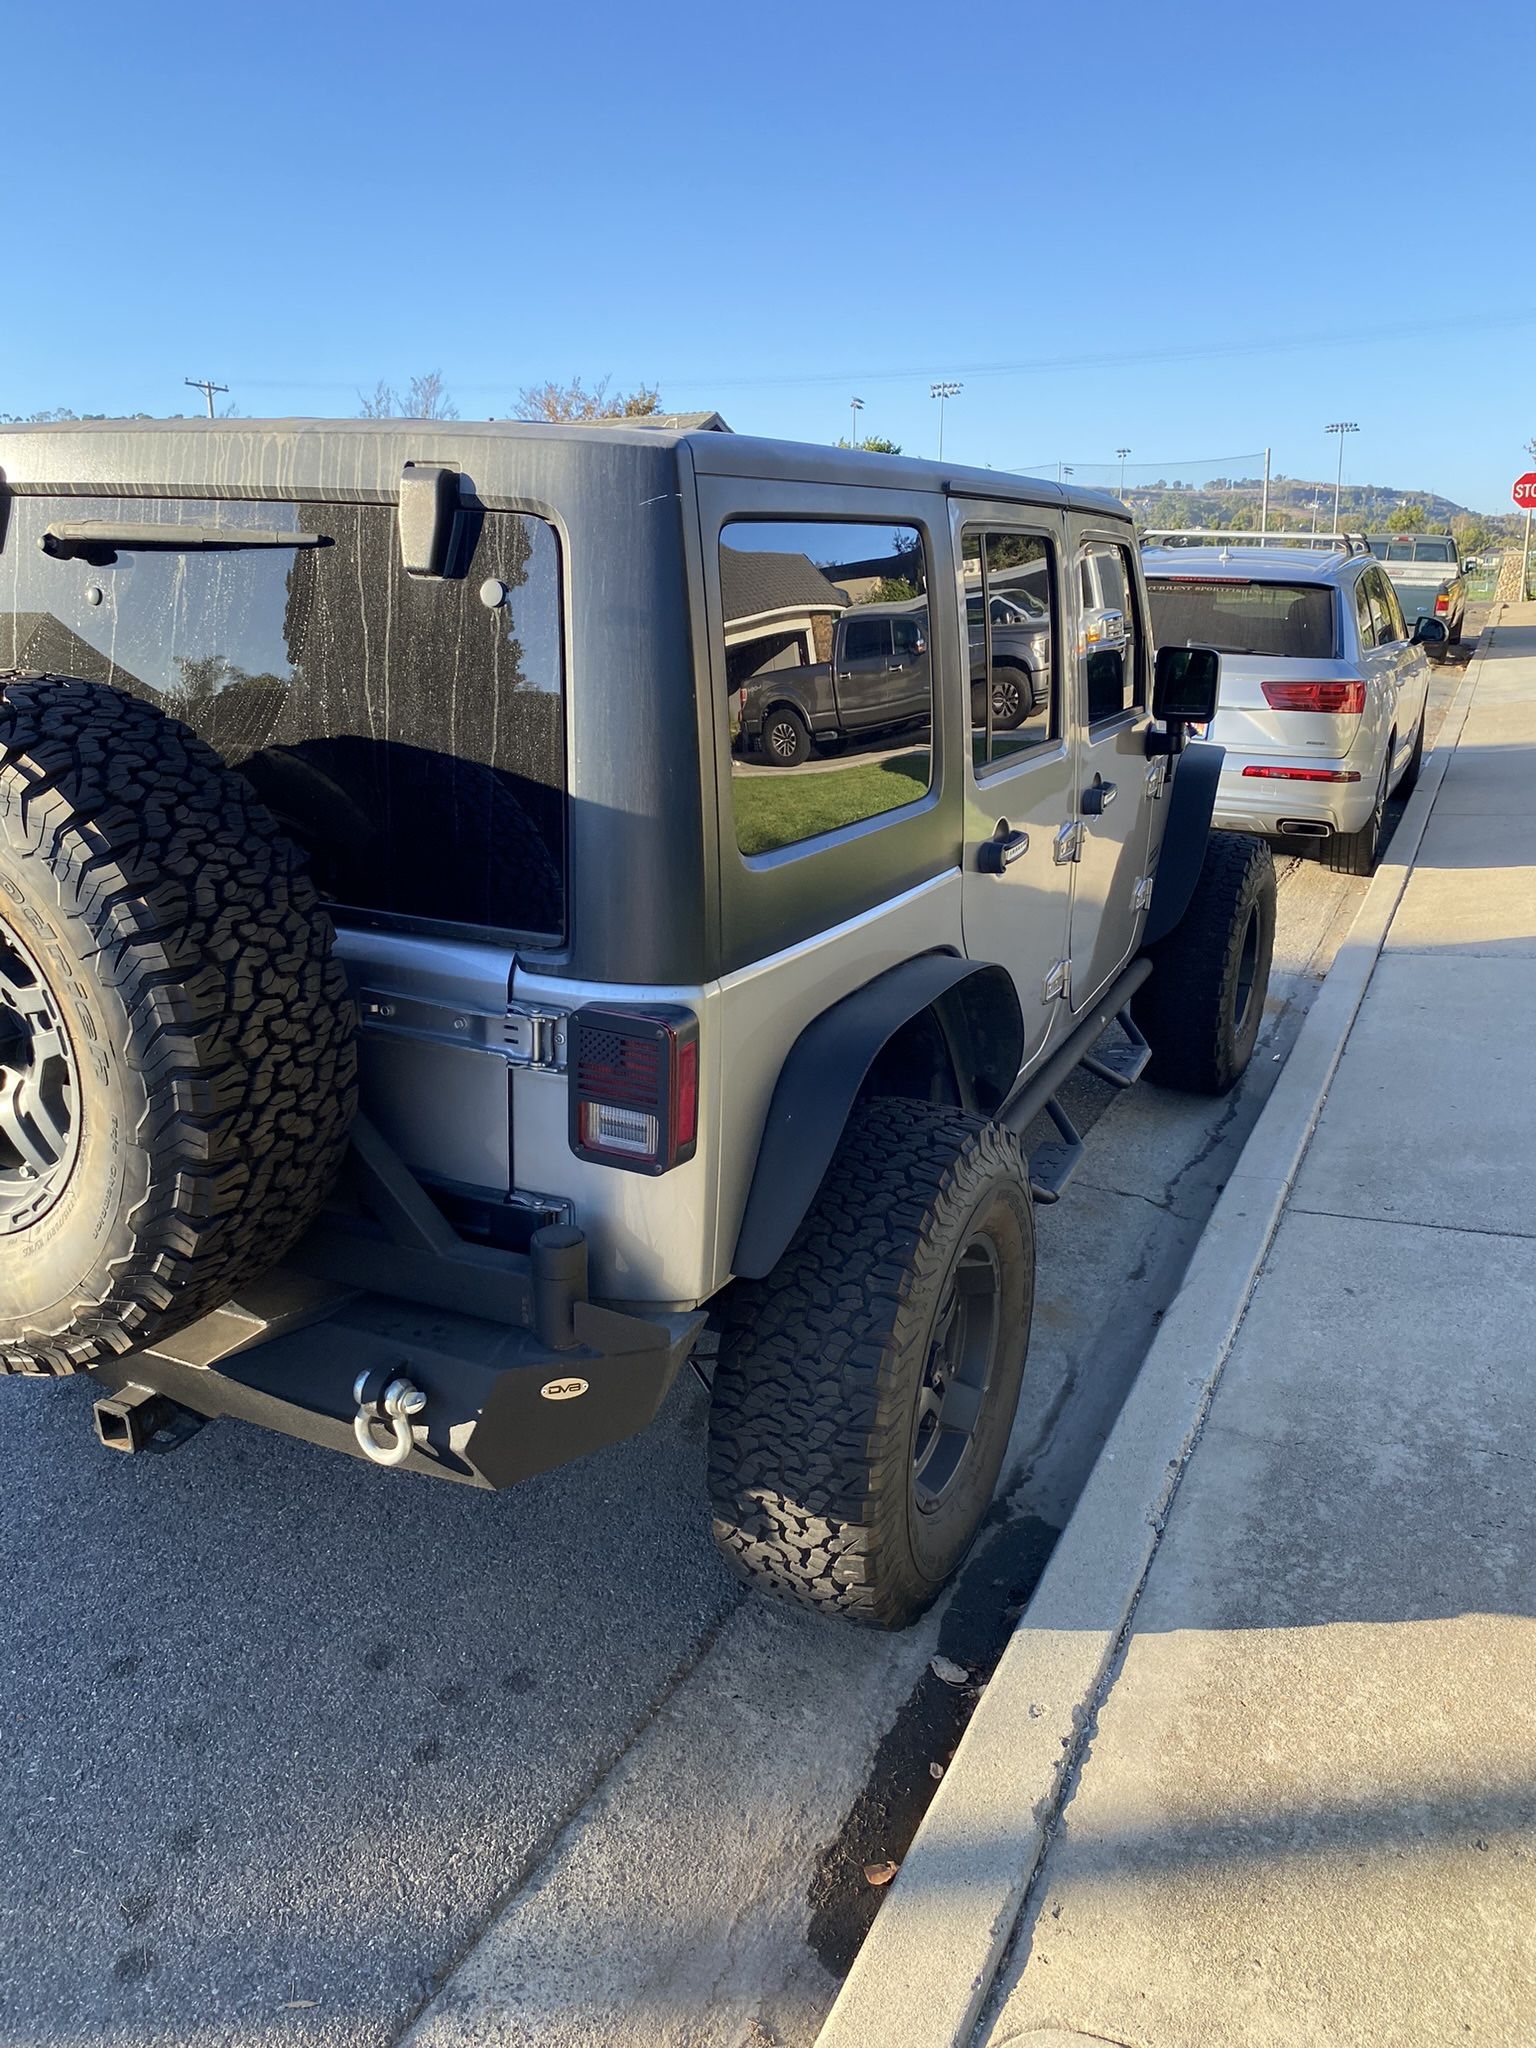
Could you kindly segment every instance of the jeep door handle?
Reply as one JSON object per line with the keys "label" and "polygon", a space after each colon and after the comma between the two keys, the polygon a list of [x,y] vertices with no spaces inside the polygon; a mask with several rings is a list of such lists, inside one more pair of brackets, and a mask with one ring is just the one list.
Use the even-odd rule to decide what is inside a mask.
{"label": "jeep door handle", "polygon": [[1095,784],[1083,793],[1081,808],[1086,815],[1102,815],[1116,798],[1118,788],[1114,783],[1096,780]]}
{"label": "jeep door handle", "polygon": [[1027,831],[1016,829],[984,841],[978,852],[978,867],[981,872],[1000,875],[1027,850],[1030,843]]}

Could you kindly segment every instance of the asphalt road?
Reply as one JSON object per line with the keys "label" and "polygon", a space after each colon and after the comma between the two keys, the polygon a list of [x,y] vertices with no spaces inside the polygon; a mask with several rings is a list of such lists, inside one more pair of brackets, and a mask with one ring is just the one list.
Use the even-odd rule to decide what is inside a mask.
{"label": "asphalt road", "polygon": [[[742,1596],[713,1556],[704,1502],[705,1392],[686,1374],[649,1435],[500,1497],[394,1476],[232,1423],[210,1427],[168,1457],[114,1458],[93,1443],[86,1383],[0,1382],[6,1469],[0,1528],[7,1596],[0,1636],[5,1889],[0,1897],[0,2041],[38,2043],[458,2048],[460,2044],[808,2044],[873,1903],[860,1875],[867,1856],[900,1852],[966,1705],[926,1671],[935,1647],[983,1669],[1048,1554],[1365,884],[1282,859],[1280,931],[1265,1034],[1242,1089],[1221,1104],[1074,1081],[1074,1109],[1092,1128],[1088,1161],[1063,1202],[1039,1215],[1039,1297],[1026,1388],[995,1520],[953,1602],[900,1638],[867,1635]],[[1457,677],[1437,677],[1437,708]]]}

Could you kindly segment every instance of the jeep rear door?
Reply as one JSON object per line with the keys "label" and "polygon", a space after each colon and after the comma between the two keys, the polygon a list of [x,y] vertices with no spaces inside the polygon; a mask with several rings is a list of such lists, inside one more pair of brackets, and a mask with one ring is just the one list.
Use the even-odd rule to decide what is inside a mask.
{"label": "jeep rear door", "polygon": [[1132,954],[1150,887],[1149,860],[1152,809],[1161,780],[1159,765],[1146,756],[1151,650],[1138,569],[1123,526],[1106,530],[1080,515],[1072,516],[1073,591],[1077,606],[1076,653],[1071,682],[1077,693],[1076,823],[1071,922],[1070,1007],[1076,1012],[1091,1002]]}
{"label": "jeep rear door", "polygon": [[[1072,868],[1067,843],[1075,815],[1076,769],[1065,695],[1062,570],[1065,530],[1061,515],[1042,508],[958,502],[951,507],[956,552],[961,564],[969,691],[970,742],[966,770],[963,914],[967,956],[1001,964],[1013,979],[1023,1015],[1026,1061],[1038,1055],[1066,1007],[1068,932]],[[1033,569],[1032,587],[1044,603],[1033,684],[1035,708],[1008,728],[996,725],[991,675],[999,659],[991,597],[994,580]]]}

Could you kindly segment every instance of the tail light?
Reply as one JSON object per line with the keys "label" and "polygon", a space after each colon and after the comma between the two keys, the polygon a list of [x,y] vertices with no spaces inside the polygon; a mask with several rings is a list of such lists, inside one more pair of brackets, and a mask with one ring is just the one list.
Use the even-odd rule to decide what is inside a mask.
{"label": "tail light", "polygon": [[1443,591],[1437,594],[1435,602],[1435,611],[1437,615],[1447,615],[1450,608],[1449,594]]}
{"label": "tail light", "polygon": [[1353,771],[1271,765],[1250,765],[1243,768],[1242,776],[1252,778],[1334,783],[1358,783],[1361,779],[1360,771]]}
{"label": "tail light", "polygon": [[577,1011],[571,1019],[568,1060],[570,1075],[570,1143],[577,1156],[633,1171],[660,1174],[692,1157],[696,1149],[698,1114],[698,1023],[692,1012],[673,1008],[631,1011],[592,1006]]}
{"label": "tail light", "polygon": [[1365,709],[1365,682],[1359,679],[1290,682],[1266,681],[1261,686],[1266,702],[1276,710],[1339,714],[1359,714]]}

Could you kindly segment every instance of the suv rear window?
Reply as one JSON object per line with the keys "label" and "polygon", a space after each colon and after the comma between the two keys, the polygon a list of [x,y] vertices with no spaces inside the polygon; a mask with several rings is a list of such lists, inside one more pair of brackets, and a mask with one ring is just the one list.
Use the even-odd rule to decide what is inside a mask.
{"label": "suv rear window", "polygon": [[1254,654],[1285,658],[1335,658],[1337,645],[1333,591],[1327,586],[1240,579],[1165,578],[1149,580],[1148,587],[1155,639],[1158,645],[1205,645],[1228,654]]}
{"label": "suv rear window", "polygon": [[[480,514],[452,578],[412,580],[401,569],[393,506],[44,497],[14,497],[0,561],[0,665],[49,670],[107,683],[152,701],[194,727],[230,765],[240,767],[310,856],[321,889],[339,905],[374,914],[558,937],[564,923],[564,732],[558,539],[546,521],[518,514]],[[179,524],[227,527],[235,544],[224,550],[93,546],[90,558],[50,556],[41,545],[47,526],[62,520],[114,527]],[[324,535],[326,546],[238,546],[241,528]]]}

